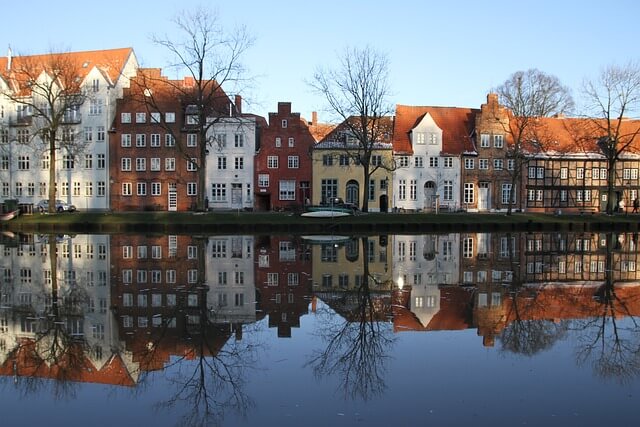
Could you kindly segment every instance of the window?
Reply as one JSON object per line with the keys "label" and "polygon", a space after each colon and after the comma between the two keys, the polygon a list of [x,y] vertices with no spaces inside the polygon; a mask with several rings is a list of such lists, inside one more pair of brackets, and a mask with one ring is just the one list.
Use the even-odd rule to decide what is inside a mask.
{"label": "window", "polygon": [[288,147],[293,148],[295,145],[295,141],[293,137],[289,137],[288,140]]}
{"label": "window", "polygon": [[514,170],[515,166],[515,160],[513,159],[508,159],[507,162],[507,167],[510,171]]}
{"label": "window", "polygon": [[400,179],[398,185],[398,199],[401,200],[406,200],[406,180],[402,179]]}
{"label": "window", "polygon": [[136,121],[136,123],[145,123],[146,121],[146,113],[142,112],[136,112],[136,117],[135,115]]}
{"label": "window", "polygon": [[188,182],[187,185],[187,195],[190,196],[196,196],[197,194],[197,183],[195,182]]}
{"label": "window", "polygon": [[152,112],[150,115],[150,119],[151,123],[160,123],[161,121],[161,114],[158,112]]}
{"label": "window", "polygon": [[451,157],[444,157],[444,168],[452,168],[453,166],[453,158]]}
{"label": "window", "polygon": [[511,191],[512,188],[510,183],[503,183],[502,186],[502,204],[509,204],[512,202]]}
{"label": "window", "polygon": [[503,159],[494,159],[494,170],[502,170],[503,168]]}
{"label": "window", "polygon": [[537,167],[536,170],[536,178],[539,179],[544,179],[545,173],[545,168],[543,167]]}
{"label": "window", "polygon": [[599,168],[593,168],[592,171],[592,179],[597,180],[599,180]]}
{"label": "window", "polygon": [[187,135],[187,147],[196,147],[197,145],[197,139],[198,135],[194,133],[192,133]]}
{"label": "window", "polygon": [[213,202],[225,202],[227,199],[227,193],[226,184],[222,183],[213,183],[212,185],[211,200]]}
{"label": "window", "polygon": [[151,185],[151,195],[154,196],[160,196],[161,194],[161,183],[157,182],[152,182]]}
{"label": "window", "polygon": [[242,134],[235,134],[234,137],[234,147],[239,148],[245,147],[244,146],[244,135]]}
{"label": "window", "polygon": [[123,124],[127,123],[131,123],[131,113],[128,113],[125,112],[121,113],[121,123]]}
{"label": "window", "polygon": [[153,245],[152,248],[151,253],[152,259],[161,259],[162,257],[162,247],[158,245]]}
{"label": "window", "polygon": [[191,159],[186,161],[186,170],[189,171],[196,171],[197,169],[197,161],[195,158],[191,158]]}
{"label": "window", "polygon": [[166,158],[165,161],[165,171],[174,171],[175,169],[175,158]]}
{"label": "window", "polygon": [[299,167],[299,157],[297,156],[288,156],[288,168],[291,169],[298,169]]}
{"label": "window", "polygon": [[168,112],[166,113],[165,114],[165,121],[168,123],[175,123],[175,113],[173,112]]}
{"label": "window", "polygon": [[373,154],[371,156],[371,160],[370,164],[373,166],[378,166],[382,165],[382,157],[381,155]]}
{"label": "window", "polygon": [[287,128],[288,126],[288,121],[285,119],[284,118],[281,122],[281,127],[283,128]]}
{"label": "window", "polygon": [[160,171],[161,169],[161,165],[160,158],[150,158],[150,170],[153,171]]}
{"label": "window", "polygon": [[562,167],[560,170],[560,178],[563,179],[567,179],[568,177],[568,168],[566,167]]}
{"label": "window", "polygon": [[399,167],[408,167],[409,165],[409,160],[408,156],[400,156],[398,160],[399,160]]}
{"label": "window", "polygon": [[350,162],[349,161],[349,156],[345,154],[341,154],[339,157],[339,165],[342,166],[348,166]]}
{"label": "window", "polygon": [[437,168],[439,164],[439,158],[437,157],[430,157],[429,160],[429,167]]}
{"label": "window", "polygon": [[93,139],[93,132],[92,127],[84,127],[84,138],[85,142],[91,142]]}
{"label": "window", "polygon": [[125,157],[121,159],[121,170],[124,171],[131,171],[131,158],[129,158]]}
{"label": "window", "polygon": [[481,134],[480,145],[480,147],[484,148],[488,148],[490,145],[490,135],[488,134]]}
{"label": "window", "polygon": [[146,134],[136,134],[136,147],[145,147],[146,145]]}
{"label": "window", "polygon": [[103,103],[103,99],[92,99],[90,102],[89,111],[89,115],[98,115],[102,114]]}
{"label": "window", "polygon": [[91,154],[85,154],[85,169],[92,169],[93,167],[93,155]]}
{"label": "window", "polygon": [[147,192],[147,187],[146,183],[142,182],[138,182],[137,185],[137,195],[140,196],[146,196]]}
{"label": "window", "polygon": [[73,169],[75,165],[74,158],[72,155],[64,155],[63,158],[63,169]]}
{"label": "window", "polygon": [[464,183],[464,203],[469,204],[471,204],[475,202],[474,188],[474,184],[472,183]]}
{"label": "window", "polygon": [[337,179],[321,179],[321,200],[328,200],[331,198],[337,197],[338,187],[338,183]]}
{"label": "window", "polygon": [[105,169],[106,165],[106,158],[105,154],[97,154],[97,169]]}
{"label": "window", "polygon": [[30,168],[30,157],[28,156],[19,156],[18,159],[18,170],[29,170]]}
{"label": "window", "polygon": [[295,190],[296,180],[281,180],[279,183],[279,200],[295,200]]}
{"label": "window", "polygon": [[281,139],[280,137],[276,137],[275,140],[275,147],[279,148],[280,146],[281,148]]}
{"label": "window", "polygon": [[443,184],[443,200],[446,201],[452,201],[453,199],[453,181],[449,180],[445,180]]}
{"label": "window", "polygon": [[470,169],[474,169],[475,165],[473,164],[475,163],[473,158],[465,158],[464,162],[465,168],[465,169],[469,170]]}
{"label": "window", "polygon": [[146,171],[146,158],[136,158],[136,171]]}
{"label": "window", "polygon": [[226,170],[227,168],[227,161],[226,157],[218,157],[218,165],[217,165],[219,170]]}
{"label": "window", "polygon": [[122,195],[125,196],[131,196],[132,194],[132,184],[127,182],[123,183],[122,184]]}
{"label": "window", "polygon": [[463,239],[463,257],[465,258],[469,258],[473,257],[474,243],[473,239],[469,237],[467,237]]}
{"label": "window", "polygon": [[17,132],[17,141],[20,143],[28,143],[30,138],[28,129],[19,129]]}
{"label": "window", "polygon": [[329,154],[324,154],[322,157],[322,162],[323,166],[332,166],[333,164],[333,156]]}
{"label": "window", "polygon": [[504,142],[504,136],[502,135],[494,135],[494,147],[497,148],[503,148]]}
{"label": "window", "polygon": [[167,147],[171,147],[175,146],[175,139],[172,134],[165,134],[165,146]]}
{"label": "window", "polygon": [[89,181],[90,182],[85,182],[85,196],[89,197],[93,196],[93,183]]}
{"label": "window", "polygon": [[489,161],[488,159],[480,158],[479,161],[478,168],[481,170],[487,170],[489,167]]}
{"label": "window", "polygon": [[437,134],[433,133],[430,133],[429,136],[429,141],[430,145],[437,145],[438,141],[437,138]]}
{"label": "window", "polygon": [[579,166],[576,170],[576,178],[579,179],[583,179],[584,177],[584,168],[580,167]]}
{"label": "window", "polygon": [[122,134],[121,137],[121,146],[124,147],[131,147],[131,134]]}
{"label": "window", "polygon": [[424,166],[424,158],[421,156],[415,156],[414,159],[414,167],[417,168],[423,168]]}
{"label": "window", "polygon": [[278,167],[278,156],[268,156],[267,161],[267,167],[270,169],[277,169]]}
{"label": "window", "polygon": [[153,147],[160,147],[161,143],[160,142],[160,134],[151,134],[150,137],[150,146]]}
{"label": "window", "polygon": [[242,157],[235,157],[234,162],[234,169],[236,170],[240,170],[244,169],[244,158]]}
{"label": "window", "polygon": [[258,177],[258,186],[263,188],[269,186],[269,174],[259,174]]}
{"label": "window", "polygon": [[100,197],[104,197],[106,194],[106,185],[105,181],[97,181],[97,196]]}

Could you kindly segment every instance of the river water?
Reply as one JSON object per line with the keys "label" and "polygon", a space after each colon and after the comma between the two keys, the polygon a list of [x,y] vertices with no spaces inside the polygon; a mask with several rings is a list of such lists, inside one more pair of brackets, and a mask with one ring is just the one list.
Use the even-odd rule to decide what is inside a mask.
{"label": "river water", "polygon": [[2,426],[49,425],[266,426],[515,425],[578,426],[632,425],[640,393],[640,289],[637,235],[629,233],[465,233],[373,236],[41,235],[3,234],[0,249],[0,401]]}

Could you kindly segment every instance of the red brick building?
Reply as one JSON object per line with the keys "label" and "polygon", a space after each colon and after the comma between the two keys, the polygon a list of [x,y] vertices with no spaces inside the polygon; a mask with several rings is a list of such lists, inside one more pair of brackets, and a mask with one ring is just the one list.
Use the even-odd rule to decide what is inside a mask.
{"label": "red brick building", "polygon": [[269,113],[269,126],[262,131],[259,148],[256,153],[255,164],[255,187],[256,191],[255,208],[260,211],[290,209],[301,208],[306,200],[311,200],[312,162],[310,153],[315,140],[306,121],[300,117],[300,113],[292,113],[290,102],[279,102],[277,113]]}
{"label": "red brick building", "polygon": [[[183,100],[184,96],[195,83],[194,79],[170,80],[162,76],[160,69],[138,69],[138,75],[131,80],[130,88],[124,90],[122,99],[117,100],[115,118],[109,135],[110,153],[110,207],[115,211],[142,211],[146,210],[183,211],[195,208],[199,191],[205,191],[198,187],[198,166],[201,162],[201,142],[197,124],[193,125],[196,114],[189,114],[194,106]],[[221,88],[216,96],[221,105],[231,105]]]}

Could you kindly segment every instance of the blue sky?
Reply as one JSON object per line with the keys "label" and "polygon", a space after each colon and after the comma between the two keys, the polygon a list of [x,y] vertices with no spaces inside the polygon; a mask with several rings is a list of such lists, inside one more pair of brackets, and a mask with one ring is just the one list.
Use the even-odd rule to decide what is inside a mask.
{"label": "blue sky", "polygon": [[27,7],[13,1],[4,6],[0,35],[0,55],[4,56],[10,44],[15,54],[32,54],[58,50],[86,50],[133,47],[143,67],[165,67],[169,56],[150,41],[150,35],[175,32],[170,20],[179,11],[199,4],[217,8],[223,24],[231,27],[237,24],[245,25],[256,41],[243,60],[251,75],[257,76],[251,92],[242,94],[245,99],[244,110],[265,116],[276,109],[278,101],[290,101],[294,110],[309,119],[312,111],[320,111],[320,119],[328,120],[323,100],[312,92],[307,83],[318,65],[336,65],[336,55],[346,46],[370,45],[387,54],[390,61],[391,102],[399,104],[480,107],[490,89],[502,83],[515,71],[536,68],[556,76],[573,91],[574,97],[579,100],[582,80],[595,77],[603,66],[639,60],[640,26],[637,22],[640,6],[638,0],[580,1],[567,0],[509,1],[464,1],[396,0],[392,2],[365,0],[328,0],[320,1],[260,0],[226,1],[112,0],[108,2],[32,0]]}

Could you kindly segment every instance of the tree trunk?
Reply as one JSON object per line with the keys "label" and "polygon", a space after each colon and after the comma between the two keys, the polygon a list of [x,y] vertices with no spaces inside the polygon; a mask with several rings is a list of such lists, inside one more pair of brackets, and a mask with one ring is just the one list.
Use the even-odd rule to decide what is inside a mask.
{"label": "tree trunk", "polygon": [[367,162],[363,162],[362,166],[363,168],[363,178],[364,176],[363,184],[364,188],[363,191],[362,212],[368,212],[369,198],[368,200],[369,191],[368,193],[370,178],[369,170],[370,170],[369,166]]}
{"label": "tree trunk", "polygon": [[48,201],[48,212],[52,213],[56,212],[56,163],[56,131],[52,129],[49,132],[48,139],[49,137],[49,178]]}
{"label": "tree trunk", "polygon": [[615,173],[615,160],[616,159],[612,158],[608,160],[607,191],[607,204],[606,213],[610,215],[614,213],[614,202],[613,197],[614,193]]}

